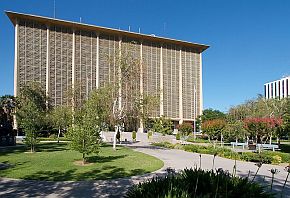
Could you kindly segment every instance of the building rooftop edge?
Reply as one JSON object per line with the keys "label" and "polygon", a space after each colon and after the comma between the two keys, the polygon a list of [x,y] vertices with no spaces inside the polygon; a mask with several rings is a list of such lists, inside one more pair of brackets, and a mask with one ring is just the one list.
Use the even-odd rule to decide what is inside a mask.
{"label": "building rooftop edge", "polygon": [[169,42],[181,45],[185,45],[191,47],[197,48],[201,50],[200,52],[202,52],[209,48],[209,45],[207,45],[195,43],[179,40],[168,38],[158,36],[154,36],[146,34],[131,32],[123,30],[119,30],[117,29],[104,27],[93,25],[82,23],[64,20],[53,18],[35,15],[21,13],[17,12],[9,11],[5,11],[6,14],[14,25],[16,24],[16,19],[19,18],[33,19],[34,20],[48,24],[64,25],[68,26],[72,28],[82,28],[84,29],[104,31],[105,32],[125,35],[134,37],[135,38],[152,40],[162,42],[162,41]]}
{"label": "building rooftop edge", "polygon": [[281,79],[271,81],[264,83],[264,85],[275,82],[289,78],[290,78],[290,76],[284,76],[280,78]]}

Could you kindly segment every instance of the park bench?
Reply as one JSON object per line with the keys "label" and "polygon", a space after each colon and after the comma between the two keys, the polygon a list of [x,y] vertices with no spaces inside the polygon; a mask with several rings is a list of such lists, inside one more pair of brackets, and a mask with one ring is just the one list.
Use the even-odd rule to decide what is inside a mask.
{"label": "park bench", "polygon": [[274,150],[279,150],[279,146],[274,144],[257,144],[257,149],[260,150],[262,149],[276,151]]}
{"label": "park bench", "polygon": [[247,147],[247,143],[236,142],[232,142],[230,143],[232,146],[234,150],[235,146],[242,146],[242,147],[244,150],[246,145]]}

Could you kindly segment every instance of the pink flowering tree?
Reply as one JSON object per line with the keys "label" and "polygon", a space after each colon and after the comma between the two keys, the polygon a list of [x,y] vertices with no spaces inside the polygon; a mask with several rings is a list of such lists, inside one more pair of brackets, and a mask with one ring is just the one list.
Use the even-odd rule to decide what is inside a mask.
{"label": "pink flowering tree", "polygon": [[265,142],[270,139],[270,145],[271,143],[273,134],[279,129],[283,122],[281,118],[247,118],[245,119],[244,120],[244,126],[246,130],[250,133],[250,136],[256,140],[256,143],[261,142]]}

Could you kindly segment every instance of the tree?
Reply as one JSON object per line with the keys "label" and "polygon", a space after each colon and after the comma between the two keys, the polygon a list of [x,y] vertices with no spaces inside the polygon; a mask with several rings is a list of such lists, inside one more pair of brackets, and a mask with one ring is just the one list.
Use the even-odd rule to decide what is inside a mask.
{"label": "tree", "polygon": [[59,138],[62,130],[66,130],[68,126],[70,126],[72,123],[72,109],[71,107],[63,106],[56,106],[52,111],[50,115],[52,124],[54,127],[58,129],[58,133],[57,140],[59,143]]}
{"label": "tree", "polygon": [[171,135],[173,133],[172,128],[172,124],[171,120],[163,116],[159,118],[154,118],[153,121],[153,125],[152,129],[154,132],[158,132],[163,134],[164,135],[169,134],[167,135]]}
{"label": "tree", "polygon": [[224,128],[223,127],[224,134],[227,139],[235,139],[235,140],[237,143],[239,139],[244,139],[244,141],[247,135],[247,131],[244,128],[244,123],[242,121],[238,120],[228,120],[226,124]]}
{"label": "tree", "polygon": [[248,118],[244,120],[245,128],[248,131],[252,137],[256,139],[256,143],[260,142],[267,141],[270,136],[271,138],[273,131],[274,131],[278,128],[276,127],[280,127],[282,123],[282,119],[280,118]]}
{"label": "tree", "polygon": [[24,141],[26,145],[30,146],[31,153],[35,151],[35,147],[38,142],[37,138],[38,136],[38,132],[42,129],[46,122],[47,107],[46,103],[47,99],[44,91],[38,83],[32,83],[23,87],[20,91],[19,97],[17,99],[17,105],[16,114],[19,125],[24,131],[26,136]]}
{"label": "tree", "polygon": [[75,121],[73,125],[69,128],[68,132],[68,136],[71,140],[70,145],[71,149],[78,151],[82,154],[82,161],[84,165],[86,161],[86,156],[92,153],[98,153],[101,140],[100,135],[104,122],[108,122],[110,116],[112,105],[110,98],[112,98],[110,95],[109,88],[104,87],[92,92],[89,98],[81,109],[75,112]]}
{"label": "tree", "polygon": [[186,136],[190,134],[191,132],[192,134],[193,129],[193,125],[189,123],[182,123],[179,127],[178,129],[180,132],[182,136]]}
{"label": "tree", "polygon": [[14,96],[9,95],[5,95],[0,97],[0,107],[1,111],[2,111],[0,120],[3,125],[8,125],[12,126],[13,119],[13,115],[15,108],[15,100]]}
{"label": "tree", "polygon": [[208,109],[203,110],[203,112],[201,116],[201,121],[203,122],[211,120],[220,119],[225,119],[226,115],[226,114],[218,110],[215,110],[210,108]]}
{"label": "tree", "polygon": [[202,123],[202,128],[203,132],[205,132],[208,136],[210,142],[211,139],[215,139],[217,140],[220,135],[221,139],[222,139],[222,131],[226,124],[226,123],[224,119],[216,119],[212,120],[209,120]]}

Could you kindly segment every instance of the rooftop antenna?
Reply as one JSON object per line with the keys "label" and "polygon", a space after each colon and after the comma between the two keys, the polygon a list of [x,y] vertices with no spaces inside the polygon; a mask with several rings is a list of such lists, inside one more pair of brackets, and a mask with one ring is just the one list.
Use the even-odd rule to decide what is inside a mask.
{"label": "rooftop antenna", "polygon": [[53,15],[55,19],[56,10],[55,6],[56,8],[55,4],[55,0],[54,1],[54,15]]}

